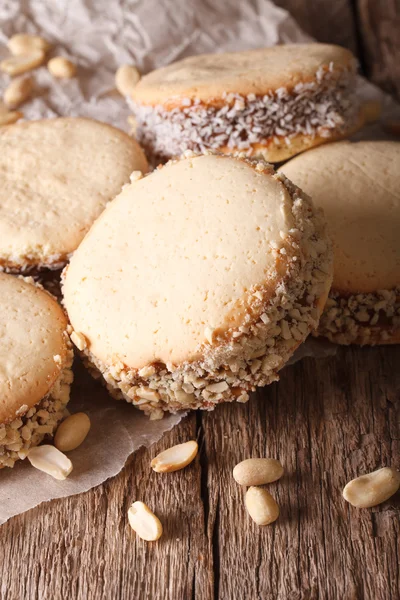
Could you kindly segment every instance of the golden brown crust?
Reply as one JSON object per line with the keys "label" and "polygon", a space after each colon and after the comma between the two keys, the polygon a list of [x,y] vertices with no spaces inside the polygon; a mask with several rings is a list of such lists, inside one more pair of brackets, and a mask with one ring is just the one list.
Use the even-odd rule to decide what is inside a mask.
{"label": "golden brown crust", "polygon": [[[149,363],[139,369],[131,368],[118,359],[110,364],[98,359],[90,350],[90,346],[82,349],[88,366],[97,376],[101,374],[111,394],[117,398],[123,398],[148,414],[158,417],[166,410],[173,412],[190,408],[212,409],[220,402],[237,400],[244,403],[248,398],[248,392],[276,380],[279,369],[283,366],[295,349],[316,326],[332,280],[332,251],[325,232],[325,224],[321,213],[314,210],[309,198],[283,176],[274,174],[286,188],[291,199],[287,217],[292,223],[290,230],[282,239],[282,243],[274,245],[275,267],[263,284],[248,290],[248,296],[242,302],[243,315],[240,323],[220,333],[216,330],[210,332],[207,342],[201,345],[196,353],[199,358],[177,364]],[[271,166],[264,163],[242,158],[256,170],[271,174]]]}
{"label": "golden brown crust", "polygon": [[0,423],[8,423],[14,420],[16,416],[23,414],[49,394],[65,365],[70,359],[70,344],[67,332],[67,318],[62,308],[51,294],[30,278],[15,277],[0,273],[1,310],[0,315],[0,351],[1,363],[7,367],[0,373],[0,389],[1,393],[0,412]]}
{"label": "golden brown crust", "polygon": [[143,77],[132,93],[132,97],[135,102],[152,106],[160,104],[170,107],[177,106],[185,99],[198,99],[205,102],[219,102],[224,93],[237,93],[245,96],[249,94],[262,95],[280,88],[292,89],[299,83],[308,83],[315,80],[315,74],[320,69],[330,69],[334,75],[354,67],[355,60],[351,52],[338,46],[322,44],[289,44],[241,52],[193,56],[156,70]]}
{"label": "golden brown crust", "polygon": [[[65,264],[99,214],[129,180],[130,173],[135,170],[147,171],[148,166],[144,153],[136,141],[124,132],[107,124],[90,119],[75,117],[22,122],[0,129],[0,170],[2,174],[2,184],[0,192],[0,270],[23,273],[33,269],[58,269]],[[102,151],[95,152],[98,145]]]}
{"label": "golden brown crust", "polygon": [[218,97],[173,98],[154,106],[142,103],[135,98],[132,107],[137,125],[135,134],[154,164],[179,157],[187,150],[202,152],[208,149],[225,153],[247,152],[248,156],[259,157],[272,162],[280,162],[308,149],[330,141],[342,139],[357,131],[365,122],[365,113],[360,106],[355,93],[355,71],[351,68],[337,71],[330,65],[328,69],[320,68],[311,82],[298,82],[294,87],[290,85],[262,94],[225,92]]}

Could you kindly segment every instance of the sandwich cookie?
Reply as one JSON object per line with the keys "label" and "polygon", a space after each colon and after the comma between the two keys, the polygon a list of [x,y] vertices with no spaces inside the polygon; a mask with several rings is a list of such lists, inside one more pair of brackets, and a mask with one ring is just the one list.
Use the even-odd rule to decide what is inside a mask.
{"label": "sandwich cookie", "polygon": [[348,136],[362,125],[363,119],[355,93],[356,60],[349,51],[341,47],[321,44],[306,45],[283,45],[243,52],[194,56],[154,71],[143,77],[132,92],[132,108],[136,122],[136,136],[154,162],[180,156],[188,149],[198,152],[210,149],[229,154],[245,151],[248,156],[260,157],[268,161],[279,162],[313,146]]}
{"label": "sandwich cookie", "polygon": [[51,436],[61,419],[69,399],[70,385],[73,379],[72,369],[73,351],[67,332],[67,319],[62,309],[49,293],[33,283],[32,279],[17,278],[0,272],[0,467],[13,467],[16,460],[25,458],[29,448],[38,445],[45,436]]}
{"label": "sandwich cookie", "polygon": [[91,225],[112,198],[117,195],[134,170],[147,171],[147,162],[140,146],[125,133],[108,125],[88,119],[76,118],[58,118],[54,119],[18,123],[11,126],[0,128],[0,270],[13,272],[61,268],[78,245]]}
{"label": "sandwich cookie", "polygon": [[314,210],[309,198],[266,163],[224,156],[203,155],[172,162],[126,187],[98,219],[66,267],[63,287],[64,301],[74,332],[71,338],[83,353],[87,363],[101,373],[112,395],[126,400],[156,419],[164,412],[193,408],[212,409],[222,401],[247,401],[249,392],[278,379],[277,373],[298,346],[317,325],[331,283],[332,255],[321,213]]}
{"label": "sandwich cookie", "polygon": [[311,196],[316,204],[324,210],[334,247],[334,274],[331,292],[318,329],[318,334],[340,344],[387,344],[400,342],[400,243],[399,239],[400,223],[400,143],[384,141],[353,142],[341,142],[316,149],[297,157],[283,166],[282,171]]}

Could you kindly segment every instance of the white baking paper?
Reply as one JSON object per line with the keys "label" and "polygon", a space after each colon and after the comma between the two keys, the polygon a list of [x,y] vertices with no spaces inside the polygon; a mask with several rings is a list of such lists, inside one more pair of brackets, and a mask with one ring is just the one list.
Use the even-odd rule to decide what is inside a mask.
{"label": "white baking paper", "polygon": [[[55,46],[51,56],[63,54],[78,64],[78,76],[71,80],[54,80],[43,66],[35,72],[36,90],[34,98],[22,108],[26,119],[72,115],[90,117],[108,122],[128,131],[127,118],[130,112],[126,102],[114,89],[114,75],[118,65],[133,62],[143,73],[192,54],[241,50],[283,43],[310,41],[287,12],[264,0],[225,0],[218,2],[199,0],[48,0],[0,0],[0,59],[8,55],[6,44],[8,38],[15,33],[28,32],[42,35]],[[91,416],[92,429],[85,443],[70,455],[75,469],[67,481],[59,482],[32,468],[26,460],[14,468],[0,470],[0,523],[45,501],[86,491],[118,473],[123,467],[129,455],[142,445],[149,446],[180,421],[181,416],[169,416],[160,421],[150,421],[129,405],[111,400],[99,383],[93,382],[80,365],[81,375],[72,390],[71,413],[82,409]],[[360,91],[366,99],[381,100],[385,116],[392,116],[397,110],[395,103],[375,87],[360,79]],[[312,341],[302,346],[298,356],[324,356],[334,351],[332,346],[321,346]],[[358,137],[376,137],[382,134],[379,127],[365,129]],[[0,74],[0,93],[4,90],[10,79]]]}

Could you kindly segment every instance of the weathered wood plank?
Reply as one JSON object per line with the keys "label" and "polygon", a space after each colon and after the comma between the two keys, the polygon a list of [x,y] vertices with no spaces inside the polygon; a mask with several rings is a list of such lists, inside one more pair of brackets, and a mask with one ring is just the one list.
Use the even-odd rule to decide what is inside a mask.
{"label": "weathered wood plank", "polygon": [[275,4],[289,11],[304,31],[316,39],[321,42],[338,44],[346,47],[356,53],[358,52],[356,34],[354,15],[352,8],[351,0],[337,0],[333,2],[325,0],[314,0],[310,1],[302,0],[275,0]]}
{"label": "weathered wood plank", "polygon": [[[399,556],[399,497],[376,509],[359,511],[346,504],[340,494],[345,483],[358,474],[385,465],[399,466],[399,437],[400,347],[382,349],[341,349],[337,357],[314,361],[309,359],[284,371],[281,382],[259,392],[248,405],[222,405],[214,413],[189,416],[150,451],[141,449],[130,461],[122,473],[113,480],[81,496],[53,502],[14,519],[0,529],[1,560],[0,564],[1,598],[10,600],[70,597],[79,600],[142,598],[163,599],[258,598],[280,600],[291,598],[372,598],[376,600],[396,599],[400,596]],[[269,486],[282,508],[277,524],[259,529],[249,519],[243,505],[244,490],[234,482],[230,472],[237,461],[250,456],[279,456],[287,470],[282,480]],[[148,463],[160,449],[198,436],[202,448],[199,456],[189,468],[176,474],[153,474]],[[136,538],[127,525],[126,512],[133,499],[144,499],[164,521],[165,534],[158,544],[147,544]]]}
{"label": "weathered wood plank", "polygon": [[[280,383],[258,393],[258,399],[244,406],[222,406],[213,414],[203,416],[206,445],[209,454],[208,481],[212,506],[219,506],[219,534],[217,539],[219,556],[219,598],[258,598],[276,600],[295,598],[335,599],[340,598],[368,598],[382,600],[400,597],[399,544],[399,496],[376,509],[359,511],[349,506],[340,495],[346,482],[359,474],[386,465],[400,466],[399,437],[400,348],[386,349],[342,349],[338,357],[316,361],[307,359],[284,372]],[[231,476],[231,470],[238,461],[249,456],[279,457],[287,469],[283,479],[269,486],[281,507],[280,519],[271,527],[257,528],[245,514],[242,491]]]}
{"label": "weathered wood plank", "polygon": [[367,76],[377,84],[400,99],[400,42],[399,38],[400,22],[400,0],[387,0],[378,2],[374,0],[357,0],[358,24]]}
{"label": "weathered wood plank", "polygon": [[[93,490],[79,496],[49,503],[15,518],[0,528],[0,598],[5,600],[40,599],[103,600],[137,598],[203,598],[207,600],[213,598],[213,578],[211,545],[207,543],[201,488],[200,457],[185,471],[172,474],[155,474],[150,467],[150,459],[165,447],[197,437],[196,414],[192,414],[150,450],[141,449],[129,461],[123,472],[117,477]],[[127,523],[127,509],[136,498],[144,501],[155,511],[162,521],[164,528],[162,543],[149,544],[136,537]]]}

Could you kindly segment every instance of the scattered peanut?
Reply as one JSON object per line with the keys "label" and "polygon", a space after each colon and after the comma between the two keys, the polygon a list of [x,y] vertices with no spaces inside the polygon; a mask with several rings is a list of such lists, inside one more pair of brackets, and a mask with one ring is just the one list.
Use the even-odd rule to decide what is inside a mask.
{"label": "scattered peanut", "polygon": [[373,123],[378,121],[381,115],[382,109],[381,103],[372,101],[366,103],[362,106],[362,110],[364,117],[366,124]]}
{"label": "scattered peanut", "polygon": [[360,508],[369,508],[382,503],[389,499],[392,495],[396,493],[400,486],[400,472],[391,468],[385,467],[352,480],[344,487],[343,494],[344,499],[355,507]]}
{"label": "scattered peanut", "polygon": [[7,46],[10,51],[14,56],[18,56],[21,54],[28,54],[34,50],[43,50],[43,52],[47,52],[51,49],[51,44],[46,40],[39,35],[32,35],[29,33],[17,33],[8,40]]}
{"label": "scattered peanut", "polygon": [[50,475],[58,480],[64,480],[71,472],[73,468],[72,464],[69,458],[52,445],[42,445],[30,449],[27,455],[28,459],[34,467]]}
{"label": "scattered peanut", "polygon": [[6,89],[4,93],[4,100],[7,106],[16,108],[25,102],[30,96],[32,92],[34,84],[34,81],[32,77],[29,76],[24,78],[19,78],[12,81]]}
{"label": "scattered peanut", "polygon": [[119,92],[124,96],[129,96],[139,81],[141,77],[140,73],[137,68],[131,65],[124,65],[119,67],[116,73],[115,78],[115,84]]}
{"label": "scattered peanut", "polygon": [[141,539],[148,541],[155,541],[159,539],[163,532],[162,524],[156,515],[142,502],[136,500],[128,510],[128,518],[130,526],[137,534]]}
{"label": "scattered peanut", "polygon": [[60,425],[57,430],[54,439],[54,444],[58,450],[65,452],[71,451],[80,446],[88,435],[91,425],[89,417],[84,413],[80,412],[67,417]]}
{"label": "scattered peanut", "polygon": [[14,123],[23,117],[23,113],[22,113],[18,111],[12,111],[8,112],[1,112],[0,115],[0,126],[13,124]]}
{"label": "scattered peanut", "polygon": [[198,449],[198,445],[196,441],[188,441],[188,442],[174,446],[158,454],[151,462],[151,466],[155,472],[173,472],[182,469],[191,463],[197,455]]}
{"label": "scattered peanut", "polygon": [[7,45],[11,53],[16,56],[29,53],[35,50],[40,50],[47,53],[51,46],[49,42],[40,36],[23,33],[13,35],[9,40]]}
{"label": "scattered peanut", "polygon": [[283,474],[284,470],[281,464],[278,460],[266,458],[251,458],[243,461],[236,465],[233,470],[233,477],[239,485],[252,486],[261,485],[273,482],[279,479]]}
{"label": "scattered peanut", "polygon": [[54,77],[59,78],[71,78],[75,76],[76,72],[76,66],[73,62],[68,59],[64,57],[58,56],[60,57],[55,57],[50,60],[47,65],[49,71]]}
{"label": "scattered peanut", "polygon": [[43,64],[45,57],[45,53],[41,50],[35,50],[27,54],[23,54],[16,56],[12,56],[5,59],[0,63],[0,70],[11,76],[16,76],[36,68]]}
{"label": "scattered peanut", "polygon": [[251,487],[246,491],[245,503],[248,513],[255,523],[262,526],[267,525],[275,521],[279,515],[279,507],[275,500],[267,490],[257,487]]}

